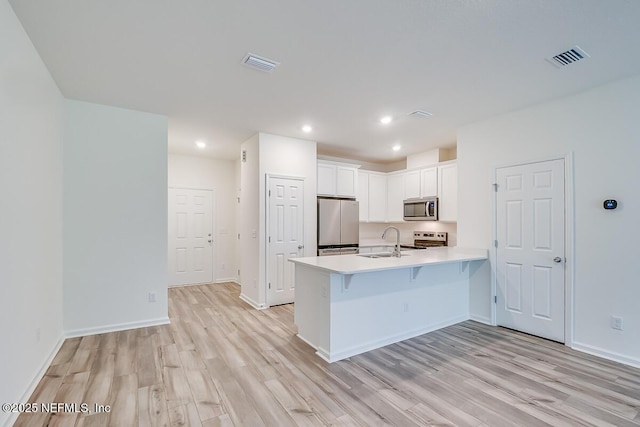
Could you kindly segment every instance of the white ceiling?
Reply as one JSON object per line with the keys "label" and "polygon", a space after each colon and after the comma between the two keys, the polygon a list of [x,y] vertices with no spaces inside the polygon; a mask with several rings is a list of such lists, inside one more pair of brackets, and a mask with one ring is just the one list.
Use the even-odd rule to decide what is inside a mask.
{"label": "white ceiling", "polygon": [[[640,73],[640,0],[341,0],[9,0],[60,89],[69,98],[168,115],[169,119],[169,151],[233,159],[238,157],[240,143],[259,131],[318,141],[320,154],[383,162],[430,149],[455,145],[456,129],[465,124]],[[570,48],[577,44],[592,57],[559,70],[544,59]],[[270,75],[239,64],[248,51],[282,63]],[[417,108],[434,114],[426,119],[406,117]],[[386,113],[398,118],[386,127],[377,122]],[[199,153],[193,141],[206,140],[208,147]],[[306,122],[314,127],[312,134],[304,134],[300,128]],[[403,146],[398,154],[390,150],[395,142]]]}

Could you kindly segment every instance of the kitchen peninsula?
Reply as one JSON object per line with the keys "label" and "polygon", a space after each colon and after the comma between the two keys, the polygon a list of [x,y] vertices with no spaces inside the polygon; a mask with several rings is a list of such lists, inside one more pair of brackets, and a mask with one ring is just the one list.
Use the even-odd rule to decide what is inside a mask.
{"label": "kitchen peninsula", "polygon": [[328,362],[333,362],[469,319],[469,277],[487,257],[487,250],[443,247],[403,252],[401,257],[375,256],[375,254],[345,255],[319,257],[289,258],[295,265],[295,322],[298,328],[298,336],[317,350],[316,354]]}

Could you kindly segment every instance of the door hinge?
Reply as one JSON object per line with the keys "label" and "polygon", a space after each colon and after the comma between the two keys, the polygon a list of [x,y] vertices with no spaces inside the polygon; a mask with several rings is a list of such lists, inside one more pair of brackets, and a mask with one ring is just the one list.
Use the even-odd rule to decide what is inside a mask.
{"label": "door hinge", "polygon": [[271,289],[271,284],[269,281],[268,286],[268,288]]}
{"label": "door hinge", "polygon": [[498,246],[498,241],[496,240],[494,240],[494,247],[497,248]]}
{"label": "door hinge", "polygon": [[495,295],[494,298],[494,303],[497,304],[497,295]]}
{"label": "door hinge", "polygon": [[237,234],[237,238],[239,241],[240,237],[240,233]]}
{"label": "door hinge", "polygon": [[268,237],[268,241],[270,244],[271,240],[271,236]]}
{"label": "door hinge", "polygon": [[494,192],[497,192],[498,190],[498,185],[497,183],[493,183],[492,185],[494,188]]}
{"label": "door hinge", "polygon": [[268,190],[268,196],[271,197],[271,190]]}

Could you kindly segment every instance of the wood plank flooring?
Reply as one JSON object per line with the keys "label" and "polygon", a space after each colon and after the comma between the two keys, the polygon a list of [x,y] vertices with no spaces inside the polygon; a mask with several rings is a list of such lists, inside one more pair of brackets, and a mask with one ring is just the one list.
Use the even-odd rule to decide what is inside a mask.
{"label": "wood plank flooring", "polygon": [[20,415],[16,426],[282,426],[349,425],[372,426],[390,425],[485,426],[640,426],[640,370],[571,350],[563,345],[501,328],[496,328],[469,321],[328,365],[314,354],[313,350],[296,337],[291,304],[260,311],[254,310],[239,299],[239,286],[230,283],[169,289],[170,325],[83,337],[66,340],[29,402],[56,402],[110,405],[110,413],[41,413]]}

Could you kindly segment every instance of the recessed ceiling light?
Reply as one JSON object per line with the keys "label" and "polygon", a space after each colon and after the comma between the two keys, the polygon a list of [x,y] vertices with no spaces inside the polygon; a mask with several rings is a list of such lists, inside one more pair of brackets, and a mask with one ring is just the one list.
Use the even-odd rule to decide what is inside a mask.
{"label": "recessed ceiling light", "polygon": [[392,149],[392,150],[396,152],[400,150],[401,149],[401,145],[397,144],[393,146]]}
{"label": "recessed ceiling light", "polygon": [[197,147],[197,148],[202,149],[206,148],[206,143],[202,141],[196,141],[195,143]]}
{"label": "recessed ceiling light", "polygon": [[306,133],[310,133],[313,130],[311,126],[309,125],[306,125],[302,126],[302,131]]}
{"label": "recessed ceiling light", "polygon": [[385,116],[380,119],[380,123],[385,124],[385,125],[391,123],[392,119],[392,117],[390,116]]}

